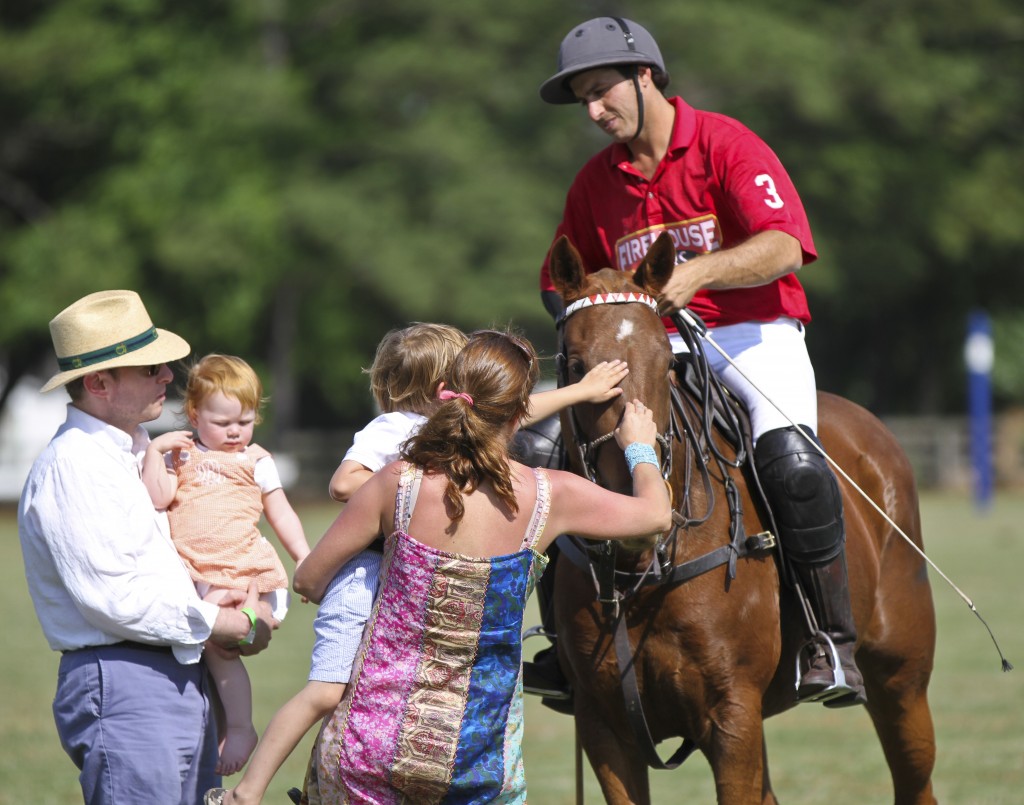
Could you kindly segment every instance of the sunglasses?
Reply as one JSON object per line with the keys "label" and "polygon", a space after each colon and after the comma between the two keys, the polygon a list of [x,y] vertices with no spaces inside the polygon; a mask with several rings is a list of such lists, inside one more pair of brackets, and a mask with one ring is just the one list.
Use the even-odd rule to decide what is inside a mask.
{"label": "sunglasses", "polygon": [[160,374],[163,368],[169,364],[166,363],[159,363],[161,364],[130,366],[122,367],[115,367],[105,370],[117,377],[120,372],[127,370],[137,370],[146,377],[150,378],[154,378]]}

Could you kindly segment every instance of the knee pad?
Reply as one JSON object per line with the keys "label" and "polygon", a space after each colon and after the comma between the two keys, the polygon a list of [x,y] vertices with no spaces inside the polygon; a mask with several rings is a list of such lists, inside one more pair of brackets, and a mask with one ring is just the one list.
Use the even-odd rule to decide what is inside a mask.
{"label": "knee pad", "polygon": [[[837,481],[826,460],[794,427],[770,430],[759,438],[755,450],[755,462],[760,479],[774,514],[784,548],[793,561],[806,564],[820,564],[832,560],[842,552],[844,545],[843,507]],[[808,427],[804,431],[820,446],[818,439]]]}
{"label": "knee pad", "polygon": [[549,469],[563,469],[566,465],[565,455],[561,433],[559,415],[553,415],[530,426],[517,431],[512,440],[510,447],[510,453],[527,466]]}

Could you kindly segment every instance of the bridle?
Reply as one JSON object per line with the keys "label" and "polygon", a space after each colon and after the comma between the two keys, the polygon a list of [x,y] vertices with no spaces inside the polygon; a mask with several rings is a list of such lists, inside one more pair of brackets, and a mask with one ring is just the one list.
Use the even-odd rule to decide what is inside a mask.
{"label": "bridle", "polygon": [[[556,320],[556,327],[558,334],[558,352],[555,357],[558,386],[564,386],[568,381],[568,358],[566,354],[564,333],[566,320],[576,312],[598,305],[609,304],[643,304],[657,313],[658,309],[657,301],[650,295],[640,292],[605,292],[584,297],[569,304]],[[584,437],[574,410],[571,406],[566,414],[581,473],[592,482],[599,483],[597,467],[597,453],[601,446],[614,438],[614,430],[588,441]],[[661,451],[660,466],[663,477],[669,479],[672,473],[672,443],[676,433],[674,419],[670,414],[668,426],[665,431],[657,434],[656,439]]]}
{"label": "bridle", "polygon": [[[667,484],[672,481],[674,442],[681,444],[687,452],[681,499],[675,502],[672,528],[657,541],[650,569],[638,573],[622,572],[615,568],[616,543],[603,541],[595,547],[575,549],[577,554],[596,554],[601,568],[595,575],[599,601],[608,606],[617,618],[620,604],[644,585],[652,583],[673,583],[684,580],[724,562],[728,564],[728,578],[733,579],[736,571],[736,561],[748,548],[742,529],[742,517],[739,491],[726,467],[738,467],[744,462],[745,448],[739,445],[737,459],[731,460],[716,446],[712,434],[715,396],[725,402],[725,394],[720,382],[711,370],[698,340],[680,320],[677,326],[696,362],[704,391],[701,397],[705,415],[695,416],[695,404],[686,402],[679,388],[669,383],[669,403],[668,426],[655,437],[661,450],[660,469]],[[716,464],[730,514],[730,544],[698,560],[677,565],[678,533],[704,524],[711,517],[715,504],[715,492],[710,470]],[[556,321],[558,344],[556,363],[560,385],[567,383],[567,361],[565,342],[565,321],[578,311],[602,304],[642,304],[658,314],[657,300],[643,292],[621,291],[591,294],[569,304]],[[580,472],[593,483],[600,483],[596,461],[598,448],[614,438],[614,430],[587,441],[577,420],[574,408],[569,407],[566,417]],[[704,510],[700,513],[691,511],[690,483],[699,483],[703,489]],[[560,539],[559,543],[568,554],[574,551]],[[620,591],[618,582],[627,580],[626,591]],[[735,433],[743,432],[738,422],[734,420]]]}
{"label": "bridle", "polygon": [[[673,527],[657,541],[648,567],[638,572],[621,572],[616,567],[616,543],[608,541],[589,547],[572,535],[560,535],[557,545],[570,561],[590,573],[612,633],[627,717],[638,745],[648,765],[659,770],[675,768],[697,749],[697,742],[687,737],[668,760],[661,759],[645,717],[636,676],[636,655],[620,605],[647,584],[677,585],[725,564],[729,581],[735,577],[737,560],[752,553],[769,550],[775,546],[770,531],[748,537],[744,534],[740,495],[725,466],[739,466],[742,460],[730,461],[713,445],[711,413],[692,425],[683,410],[682,395],[675,386],[670,386],[669,424],[666,431],[656,436],[661,452],[661,472],[667,483],[671,480],[674,439],[701,455],[695,462],[704,491],[706,509],[700,517],[689,512],[690,470],[684,482],[683,499],[673,513]],[[710,518],[715,503],[708,463],[717,461],[728,503],[730,523],[729,542],[699,557],[677,563],[679,547],[678,531],[701,525]],[[567,358],[565,347],[565,321],[577,311],[601,304],[643,304],[658,314],[657,301],[643,292],[608,292],[586,296],[568,305],[555,323],[558,333],[557,373],[560,387],[567,382]],[[597,482],[596,450],[614,437],[613,431],[586,442],[571,406],[566,415],[581,471],[591,482]],[[693,338],[688,348],[702,356],[700,345]],[[709,387],[721,389],[719,383],[708,375]],[[712,403],[710,392],[704,396],[705,407]],[[626,590],[619,589],[619,581],[627,584]]]}

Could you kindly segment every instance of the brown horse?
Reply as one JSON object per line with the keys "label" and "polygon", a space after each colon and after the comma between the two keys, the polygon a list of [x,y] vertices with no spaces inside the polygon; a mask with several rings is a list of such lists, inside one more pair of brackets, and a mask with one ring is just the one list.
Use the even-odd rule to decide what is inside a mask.
{"label": "brown horse", "polygon": [[[555,616],[560,661],[572,682],[578,734],[608,803],[648,803],[648,748],[636,726],[638,708],[654,742],[683,737],[700,749],[712,768],[719,803],[776,803],[768,772],[762,719],[795,706],[796,655],[808,632],[796,594],[785,582],[773,550],[760,550],[737,559],[730,579],[728,562],[683,583],[638,584],[621,599],[621,615],[634,661],[622,657],[623,643],[616,644],[616,608],[596,601],[593,573],[563,556],[556,567]],[[934,733],[927,697],[935,643],[934,609],[924,559],[846,481],[840,480],[844,498],[851,599],[858,635],[857,662],[864,675],[870,715],[888,762],[897,803],[934,803],[930,780],[935,756]],[[661,430],[669,432],[672,351],[659,316],[648,304],[582,304],[560,324],[566,376],[572,382],[601,360],[620,358],[630,363],[623,396],[608,404],[579,406],[563,415],[563,432],[574,470],[584,472],[573,436],[593,441],[590,471],[608,488],[629,492],[631,482],[621,451],[599,438],[615,429],[624,400],[638,398],[653,409]],[[892,434],[869,412],[838,396],[819,394],[820,438],[829,454],[920,548],[921,532],[916,488],[908,461]],[[752,535],[765,530],[741,469],[711,461],[677,439],[662,439],[662,449],[672,449],[670,480],[677,509],[692,520],[711,510],[704,522],[679,530],[671,562],[677,565],[720,549],[730,541],[730,515],[719,476],[711,486],[692,482],[707,465],[712,476],[731,475],[740,491],[744,533]],[[578,254],[564,238],[554,248],[551,264],[554,284],[567,304],[609,292],[657,295],[673,270],[674,252],[668,238],[661,238],[634,274],[605,269],[585,276]],[[630,579],[656,568],[651,544],[620,548],[614,561],[620,578]],[[622,682],[634,674],[642,708],[630,704]],[[732,457],[728,442],[718,446]]]}

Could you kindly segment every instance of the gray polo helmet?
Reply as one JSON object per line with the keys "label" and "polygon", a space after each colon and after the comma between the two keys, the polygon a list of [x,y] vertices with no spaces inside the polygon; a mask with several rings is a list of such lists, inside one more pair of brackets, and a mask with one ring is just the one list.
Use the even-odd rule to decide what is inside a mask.
{"label": "gray polo helmet", "polygon": [[668,81],[668,74],[658,44],[646,29],[633,21],[619,17],[598,17],[582,23],[571,30],[562,41],[558,55],[558,71],[540,86],[540,96],[545,102],[553,104],[575,104],[577,100],[568,86],[569,80],[578,73],[599,67],[625,65],[650,65],[663,75],[663,87]]}

